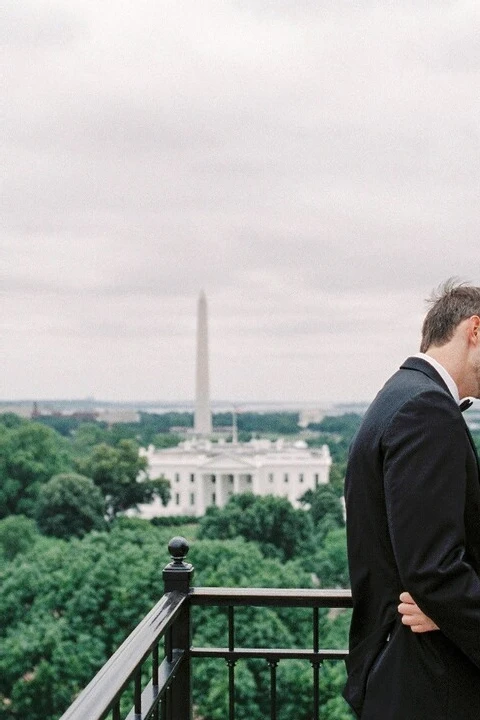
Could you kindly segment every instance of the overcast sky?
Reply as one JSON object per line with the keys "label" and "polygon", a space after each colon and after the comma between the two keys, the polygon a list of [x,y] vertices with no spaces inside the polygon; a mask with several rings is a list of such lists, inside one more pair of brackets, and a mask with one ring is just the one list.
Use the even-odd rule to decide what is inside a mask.
{"label": "overcast sky", "polygon": [[2,209],[0,290],[3,357],[0,369],[0,399],[94,396],[105,399],[183,400],[193,398],[196,302],[202,287],[208,296],[212,395],[215,399],[297,401],[368,400],[410,352],[416,352],[426,296],[449,275],[480,284],[480,3],[476,0],[101,0],[3,0],[0,21],[5,88],[3,94]]}

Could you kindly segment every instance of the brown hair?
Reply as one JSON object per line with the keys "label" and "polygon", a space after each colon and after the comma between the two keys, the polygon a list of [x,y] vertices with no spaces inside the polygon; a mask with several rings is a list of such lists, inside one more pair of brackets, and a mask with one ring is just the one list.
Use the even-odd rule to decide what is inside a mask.
{"label": "brown hair", "polygon": [[453,279],[449,279],[436,290],[428,301],[432,305],[426,316],[423,324],[420,351],[425,352],[431,345],[442,346],[451,339],[456,328],[461,321],[474,315],[480,315],[480,287],[457,282]]}

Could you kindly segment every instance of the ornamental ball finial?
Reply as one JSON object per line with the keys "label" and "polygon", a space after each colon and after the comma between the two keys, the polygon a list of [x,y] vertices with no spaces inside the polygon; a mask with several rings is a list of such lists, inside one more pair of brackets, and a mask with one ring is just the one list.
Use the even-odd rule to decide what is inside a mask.
{"label": "ornamental ball finial", "polygon": [[187,541],[184,537],[180,536],[174,536],[170,541],[168,545],[168,550],[174,565],[182,565],[184,560],[188,553],[189,549],[189,545]]}

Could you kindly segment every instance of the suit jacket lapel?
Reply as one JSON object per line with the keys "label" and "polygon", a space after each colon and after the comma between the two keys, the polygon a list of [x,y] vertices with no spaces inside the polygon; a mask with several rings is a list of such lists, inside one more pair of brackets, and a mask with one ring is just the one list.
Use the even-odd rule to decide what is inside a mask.
{"label": "suit jacket lapel", "polygon": [[478,475],[480,481],[480,463],[476,446],[468,426],[465,421],[465,426],[467,435],[473,452],[476,460]]}

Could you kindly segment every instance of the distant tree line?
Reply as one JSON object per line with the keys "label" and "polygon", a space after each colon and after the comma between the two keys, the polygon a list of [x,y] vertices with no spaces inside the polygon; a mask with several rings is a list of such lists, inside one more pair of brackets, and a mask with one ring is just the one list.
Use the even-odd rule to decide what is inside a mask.
{"label": "distant tree line", "polygon": [[[142,447],[157,443],[159,436],[174,434],[177,429],[184,430],[192,429],[194,424],[194,414],[189,412],[148,413],[141,412],[139,422],[107,424],[103,422],[94,423],[105,442],[110,443],[115,443],[122,439],[135,439]],[[299,432],[299,413],[281,412],[262,413],[246,412],[237,414],[237,430],[244,435],[246,440],[258,433],[282,435],[291,435]],[[35,419],[38,423],[48,426],[65,437],[72,437],[81,426],[93,424],[90,421],[74,416],[40,415]],[[212,424],[214,428],[222,427],[231,428],[233,424],[233,416],[231,412],[212,414]],[[165,437],[160,440],[165,442]]]}
{"label": "distant tree line", "polygon": [[93,422],[72,416],[41,415],[36,418],[36,422],[50,427],[65,437],[73,437],[79,429],[85,426],[95,427],[99,437],[108,444],[115,444],[122,439],[134,439],[142,446],[147,446],[155,443],[156,435],[170,434],[173,428],[193,428],[193,414],[186,412],[171,412],[158,414],[141,412],[139,422],[121,423],[115,423],[108,425],[104,422]]}
{"label": "distant tree line", "polygon": [[[116,423],[109,425],[103,422],[93,423],[77,417],[61,416],[39,416],[35,422],[51,428],[67,439],[72,439],[80,435],[87,440],[91,438],[109,445],[116,445],[120,440],[131,439],[143,447],[151,445],[161,448],[173,447],[183,439],[186,431],[193,429],[194,418],[193,413],[183,412],[171,412],[162,414],[140,413],[139,423]],[[299,414],[292,412],[269,412],[263,413],[241,412],[236,415],[236,422],[239,439],[244,442],[258,436],[278,437],[299,435],[301,431],[299,424]],[[327,442],[344,459],[349,444],[361,421],[361,416],[353,413],[338,416],[326,416],[320,423],[311,423],[307,430],[317,435],[308,441],[310,445],[317,446]],[[229,412],[212,414],[212,428],[233,428],[233,415]]]}
{"label": "distant tree line", "polygon": [[[259,434],[289,435],[298,434],[299,430],[299,414],[288,412],[267,412],[263,413],[245,412],[239,412],[236,416],[236,420],[238,431],[252,435]],[[214,413],[212,421],[214,427],[231,427],[233,420],[232,413]]]}

